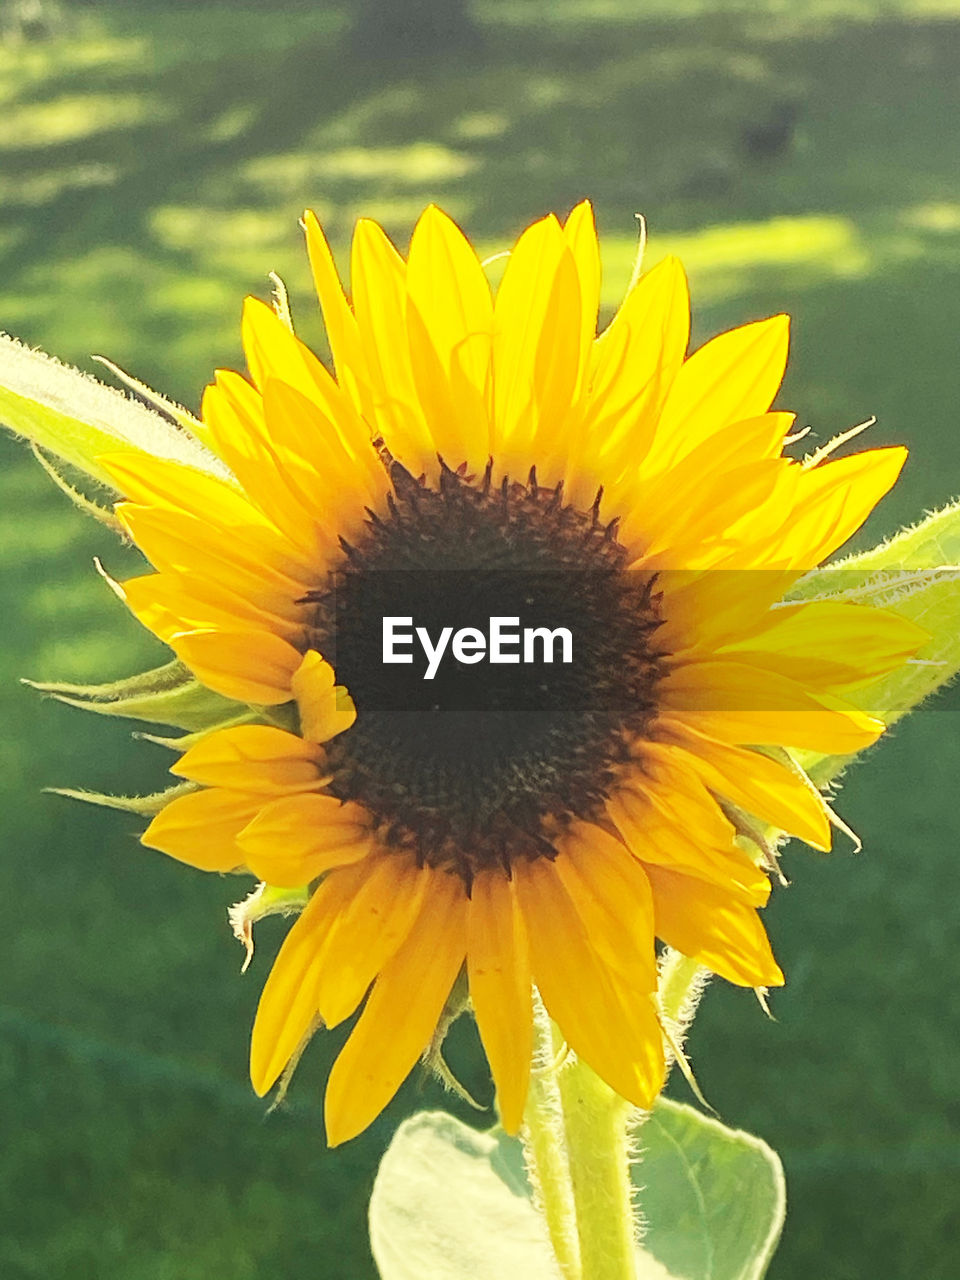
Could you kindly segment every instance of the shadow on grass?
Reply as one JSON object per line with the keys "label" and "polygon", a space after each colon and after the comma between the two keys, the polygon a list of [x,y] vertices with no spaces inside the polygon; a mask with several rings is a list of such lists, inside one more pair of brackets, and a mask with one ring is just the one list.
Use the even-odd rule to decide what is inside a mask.
{"label": "shadow on grass", "polygon": [[607,21],[545,21],[537,4],[487,9],[482,53],[465,65],[426,53],[417,66],[348,61],[345,13],[318,7],[270,13],[205,5],[156,13],[125,5],[79,12],[73,31],[22,53],[0,49],[0,92],[10,98],[0,130],[0,239],[3,324],[76,360],[95,346],[191,401],[214,362],[235,359],[238,295],[262,285],[271,266],[288,277],[305,316],[313,315],[295,224],[305,204],[315,206],[341,248],[356,215],[377,215],[402,241],[426,201],[438,199],[481,240],[501,240],[547,209],[565,210],[586,193],[594,198],[605,228],[629,242],[636,209],[648,213],[655,233],[786,216],[825,214],[853,221],[933,203],[960,211],[960,183],[955,164],[960,22],[889,16],[866,23],[826,16],[775,21],[702,9],[695,21],[638,18],[626,0]]}

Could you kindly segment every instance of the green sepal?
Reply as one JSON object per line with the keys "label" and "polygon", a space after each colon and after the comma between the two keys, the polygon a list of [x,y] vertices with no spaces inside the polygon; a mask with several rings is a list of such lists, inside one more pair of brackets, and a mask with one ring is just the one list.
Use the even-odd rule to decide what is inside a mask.
{"label": "green sepal", "polygon": [[[374,1186],[369,1213],[371,1246],[382,1280],[418,1280],[427,1275],[452,1280],[499,1280],[503,1276],[521,1276],[536,1280],[558,1280],[560,1275],[541,1217],[534,1206],[520,1142],[496,1128],[482,1134],[443,1112],[424,1112],[402,1123],[382,1160]],[[643,1190],[644,1234],[636,1252],[637,1280],[761,1280],[776,1247],[785,1216],[785,1186],[779,1158],[764,1142],[748,1134],[733,1130],[687,1106],[661,1098],[640,1133],[641,1157],[632,1167],[634,1184]]]}
{"label": "green sepal", "polygon": [[245,959],[240,972],[246,972],[254,954],[253,925],[265,917],[278,914],[284,916],[299,914],[309,901],[309,886],[289,887],[276,887],[260,881],[247,897],[228,908],[228,918],[235,937],[241,942],[245,949]]}
{"label": "green sepal", "polygon": [[120,381],[138,396],[145,400],[163,415],[173,418],[179,426],[193,435],[212,451],[215,446],[212,432],[209,427],[188,410],[129,374],[106,357],[95,355],[93,359],[107,369]]}
{"label": "green sepal", "polygon": [[79,789],[50,787],[45,789],[48,793],[54,794],[93,805],[130,812],[145,817],[154,817],[170,802],[197,789],[196,783],[183,783],[153,794],[142,796],[118,796]]}
{"label": "green sepal", "polygon": [[176,752],[182,754],[209,736],[211,732],[233,728],[245,724],[266,722],[263,716],[251,709],[248,713],[240,715],[231,720],[219,723],[212,729],[205,729],[172,737],[144,732],[135,732],[131,735],[138,740],[150,742]]}
{"label": "green sepal", "polygon": [[38,682],[26,679],[22,682],[43,693],[69,696],[83,700],[108,701],[129,696],[158,693],[180,686],[193,678],[187,667],[176,658],[159,667],[108,682],[96,684],[84,684],[65,682]]}
{"label": "green sepal", "polygon": [[51,479],[60,491],[65,494],[77,509],[90,516],[119,536],[124,536],[123,526],[110,508],[103,506],[89,498],[73,485],[59,469],[45,454],[36,443],[31,442],[31,449],[38,463]]}
{"label": "green sepal", "polygon": [[239,720],[248,710],[247,705],[225,697],[202,685],[181,662],[173,661],[153,670],[101,685],[79,685],[56,682],[25,681],[28,685],[69,705],[98,714],[133,719],[167,725],[192,732],[209,730]]}
{"label": "green sepal", "polygon": [[176,422],[118,391],[38,351],[34,351],[5,334],[0,334],[0,423],[113,489],[111,477],[98,461],[103,454],[132,451],[177,461],[230,480],[229,473],[223,464],[181,421]]}

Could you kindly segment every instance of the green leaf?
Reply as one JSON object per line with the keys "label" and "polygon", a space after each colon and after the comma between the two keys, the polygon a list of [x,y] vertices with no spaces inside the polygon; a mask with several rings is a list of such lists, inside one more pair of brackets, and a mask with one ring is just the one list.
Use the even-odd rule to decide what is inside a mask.
{"label": "green leaf", "polygon": [[25,681],[28,685],[69,705],[102,715],[134,719],[171,726],[189,731],[207,730],[235,721],[247,711],[246,705],[227,698],[202,685],[182,663],[174,661],[154,670],[102,685],[82,685]]}
{"label": "green leaf", "polygon": [[[557,1280],[560,1275],[525,1175],[521,1144],[498,1129],[480,1134],[443,1112],[424,1112],[401,1124],[380,1165],[370,1204],[370,1245],[383,1280],[499,1280],[502,1276]],[[639,1135],[643,1156],[632,1168],[646,1229],[637,1254],[638,1280],[761,1280],[778,1242],[786,1208],[782,1168],[774,1152],[759,1139],[729,1128],[689,1107],[661,1098]]]}
{"label": "green leaf", "polygon": [[112,488],[112,480],[96,459],[103,454],[131,450],[180,462],[227,479],[231,477],[221,461],[182,425],[78,371],[24,345],[5,334],[0,334],[0,423]]}
{"label": "green leaf", "polygon": [[655,1260],[662,1270],[640,1268],[640,1277],[662,1275],[681,1280],[759,1280],[765,1273],[780,1237],[785,1214],[785,1185],[779,1157],[764,1141],[741,1131],[731,1129],[690,1107],[662,1097],[640,1132],[641,1159],[631,1170],[646,1226],[641,1253]]}
{"label": "green leaf", "polygon": [[929,570],[910,588],[884,602],[892,609],[913,621],[929,633],[930,639],[915,660],[850,696],[850,700],[891,724],[955,677],[960,668],[960,570]]}
{"label": "green leaf", "polygon": [[[814,571],[799,581],[789,595],[789,600],[838,599],[888,608],[912,620],[929,633],[930,639],[917,656],[890,674],[861,689],[846,694],[850,702],[891,724],[915,708],[960,674],[960,501],[927,516],[924,520],[874,548]],[[821,786],[840,775],[853,757],[797,752],[796,757],[813,780]]]}
{"label": "green leaf", "polygon": [[872,576],[882,572],[902,572],[960,566],[960,502],[956,502],[926,517],[916,525],[903,530],[887,541],[866,551],[827,565],[806,575],[790,593],[790,598],[796,600],[808,599],[821,594],[835,596],[838,583],[843,591],[853,590]]}
{"label": "green leaf", "polygon": [[544,1226],[531,1201],[519,1143],[497,1130],[480,1134],[444,1112],[422,1112],[402,1123],[381,1162],[369,1206],[370,1239],[373,1255],[383,1280],[501,1280],[505,1277],[522,1277],[526,1280],[561,1280]]}

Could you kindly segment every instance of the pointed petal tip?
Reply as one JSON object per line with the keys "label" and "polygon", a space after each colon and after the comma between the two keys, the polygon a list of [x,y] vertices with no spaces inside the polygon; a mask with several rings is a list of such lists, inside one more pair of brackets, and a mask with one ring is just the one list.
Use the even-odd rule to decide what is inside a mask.
{"label": "pointed petal tip", "polygon": [[250,312],[265,311],[273,310],[260,298],[252,294],[248,294],[243,297],[242,306],[244,317]]}
{"label": "pointed petal tip", "polygon": [[359,1117],[346,1113],[343,1108],[330,1102],[328,1090],[324,1106],[324,1124],[328,1148],[334,1148],[340,1146],[356,1137],[366,1129],[375,1117]]}
{"label": "pointed petal tip", "polygon": [[592,221],[596,221],[593,206],[591,200],[586,197],[576,203],[572,208],[565,221],[564,225],[567,225],[576,218],[588,218]]}
{"label": "pointed petal tip", "polygon": [[270,1081],[260,1064],[255,1068],[252,1058],[250,1068],[250,1075],[251,1085],[257,1097],[261,1098],[265,1097],[272,1085],[273,1081]]}
{"label": "pointed petal tip", "polygon": [[521,1127],[526,1099],[524,1098],[515,1103],[509,1104],[503,1104],[499,1115],[500,1125],[509,1136],[516,1137]]}

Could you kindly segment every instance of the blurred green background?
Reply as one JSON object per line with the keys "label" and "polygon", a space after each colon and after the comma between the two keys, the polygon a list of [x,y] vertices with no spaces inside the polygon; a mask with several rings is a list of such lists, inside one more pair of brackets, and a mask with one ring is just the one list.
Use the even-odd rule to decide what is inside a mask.
{"label": "blurred green background", "polygon": [[[907,441],[913,454],[902,484],[867,527],[870,540],[960,493],[957,344],[960,327],[960,0],[767,0],[738,6],[718,0],[492,0],[395,3],[379,18],[372,4],[55,3],[4,0],[0,27],[0,326],[87,369],[98,351],[194,408],[215,364],[237,365],[240,297],[268,291],[269,269],[285,276],[302,333],[323,345],[296,224],[304,205],[314,206],[342,251],[355,216],[374,214],[404,243],[415,215],[432,198],[492,252],[535,216],[593,197],[605,242],[605,304],[614,305],[630,275],[637,210],[650,220],[649,260],[680,250],[693,280],[696,337],[783,309],[795,316],[793,362],[782,398],[820,440],[876,412],[873,443]],[[260,986],[285,926],[265,921],[253,969],[242,978],[224,910],[247,886],[183,869],[138,846],[136,820],[39,794],[47,783],[131,792],[156,790],[169,758],[117,725],[39,699],[17,677],[105,679],[163,659],[95,576],[94,554],[121,576],[136,561],[59,497],[21,446],[0,440],[2,655],[2,993],[0,997],[0,1275],[6,1280],[300,1280],[372,1280],[363,1216],[378,1157],[397,1122],[416,1105],[445,1104],[435,1085],[414,1080],[368,1134],[341,1150],[325,1150],[319,1101],[337,1035],[312,1046],[284,1110],[267,1117],[246,1083],[246,1044]],[[789,980],[768,1023],[750,994],[717,985],[708,994],[690,1046],[702,1088],[727,1123],[759,1132],[782,1153],[791,1206],[774,1280],[954,1280],[960,1273],[960,1024],[956,866],[960,721],[936,707],[916,714],[849,776],[839,803],[866,843],[863,856],[787,851],[792,889],[776,895],[767,920]],[[475,1042],[461,1029],[450,1055],[477,1095],[491,1095]]]}

